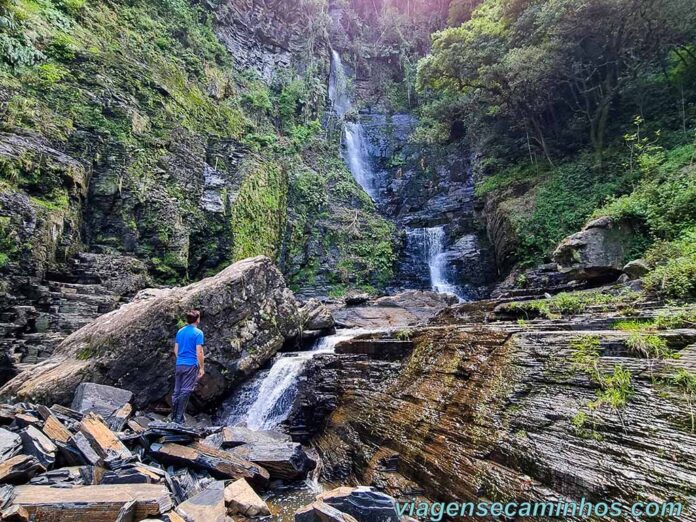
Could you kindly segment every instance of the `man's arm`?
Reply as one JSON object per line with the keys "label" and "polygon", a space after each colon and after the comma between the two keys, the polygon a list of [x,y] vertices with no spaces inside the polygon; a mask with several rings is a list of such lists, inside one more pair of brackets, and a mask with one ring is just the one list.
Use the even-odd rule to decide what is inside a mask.
{"label": "man's arm", "polygon": [[204,365],[204,359],[203,346],[201,345],[197,345],[197,360],[199,368],[198,375],[199,380],[205,374]]}
{"label": "man's arm", "polygon": [[178,357],[178,344],[176,341],[174,344],[174,353],[175,357]]}

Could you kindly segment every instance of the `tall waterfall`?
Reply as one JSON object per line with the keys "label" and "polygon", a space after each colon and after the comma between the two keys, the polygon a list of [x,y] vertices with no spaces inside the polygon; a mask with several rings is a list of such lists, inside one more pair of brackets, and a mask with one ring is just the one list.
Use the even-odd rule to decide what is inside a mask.
{"label": "tall waterfall", "polygon": [[[344,159],[356,181],[373,200],[377,200],[378,192],[375,181],[375,174],[370,163],[364,127],[359,121],[344,121],[343,132]],[[329,86],[329,97],[334,111],[339,118],[343,118],[353,108],[349,90],[349,82],[347,72],[338,52],[332,50],[331,68]]]}
{"label": "tall waterfall", "polygon": [[279,354],[269,370],[257,373],[255,377],[243,385],[224,402],[221,416],[227,426],[243,424],[254,430],[270,430],[278,426],[288,417],[298,392],[298,380],[307,364],[315,355],[322,353],[332,353],[336,344],[368,331],[355,329],[341,332],[317,340],[310,351],[283,353]]}
{"label": "tall waterfall", "polygon": [[427,228],[407,229],[407,238],[412,248],[414,248],[428,265],[431,288],[435,292],[452,294],[462,299],[461,291],[457,286],[448,281],[447,266],[447,256],[445,249],[446,234],[443,226],[436,226]]}

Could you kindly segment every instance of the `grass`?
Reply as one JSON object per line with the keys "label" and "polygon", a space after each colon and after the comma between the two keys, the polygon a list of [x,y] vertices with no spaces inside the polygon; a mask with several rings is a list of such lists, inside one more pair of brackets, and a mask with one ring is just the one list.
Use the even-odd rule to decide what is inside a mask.
{"label": "grass", "polygon": [[674,374],[667,378],[667,382],[680,390],[690,412],[691,430],[692,433],[696,433],[696,416],[694,410],[694,401],[696,398],[696,374],[693,373],[683,368],[679,368]]}
{"label": "grass", "polygon": [[558,319],[564,316],[570,316],[584,313],[591,307],[606,311],[617,308],[630,308],[643,297],[639,292],[625,291],[615,294],[596,291],[579,291],[570,293],[560,293],[547,299],[515,302],[504,305],[503,309],[508,312],[523,314],[528,317],[540,316],[549,319]]}

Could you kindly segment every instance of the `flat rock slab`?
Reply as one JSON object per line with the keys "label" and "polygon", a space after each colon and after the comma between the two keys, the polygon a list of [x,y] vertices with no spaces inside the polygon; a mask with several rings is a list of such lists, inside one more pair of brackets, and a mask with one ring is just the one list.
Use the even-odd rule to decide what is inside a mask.
{"label": "flat rock slab", "polygon": [[215,483],[189,499],[177,506],[176,511],[182,518],[188,522],[225,522],[226,516],[225,496],[222,483]]}
{"label": "flat rock slab", "polygon": [[45,468],[35,457],[27,455],[16,455],[0,464],[0,483],[19,484],[25,483],[37,474],[45,471]]}
{"label": "flat rock slab", "polygon": [[248,517],[263,516],[270,515],[270,511],[265,501],[259,497],[247,482],[243,479],[239,479],[225,487],[224,494],[225,501],[231,514],[237,513]]}
{"label": "flat rock slab", "polygon": [[295,514],[294,522],[358,522],[354,517],[335,508],[319,500],[300,509]]}
{"label": "flat rock slab", "polygon": [[317,464],[308,457],[301,444],[290,442],[274,442],[272,443],[248,444],[234,448],[231,452],[246,460],[253,462],[267,469],[272,480],[278,479],[283,480],[294,480],[304,478]]}
{"label": "flat rock slab", "polygon": [[72,404],[72,409],[81,413],[87,413],[91,412],[99,414],[106,419],[130,402],[133,396],[132,392],[118,388],[110,386],[93,383],[81,383],[77,388]]}
{"label": "flat rock slab", "polygon": [[256,431],[243,427],[224,427],[222,431],[222,448],[231,448],[246,444],[265,443],[288,442],[292,442],[291,436],[284,433],[272,431]]}
{"label": "flat rock slab", "polygon": [[58,449],[56,445],[41,431],[33,426],[29,426],[19,433],[23,444],[24,452],[35,457],[47,469],[52,466],[55,462]]}
{"label": "flat rock slab", "polygon": [[234,454],[199,443],[195,443],[190,446],[184,446],[173,443],[162,444],[157,443],[150,445],[150,452],[158,460],[165,463],[187,466],[208,471],[215,477],[221,479],[235,479],[244,478],[257,487],[265,487],[269,479],[269,472],[262,467],[252,462],[245,460]]}
{"label": "flat rock slab", "polygon": [[361,522],[400,522],[395,506],[395,500],[391,497],[372,488],[360,486],[361,487],[340,487],[318,495],[317,499],[343,512],[351,515]]}
{"label": "flat rock slab", "polygon": [[43,522],[70,522],[74,521],[107,522],[115,521],[123,509],[133,502],[133,520],[140,520],[172,510],[172,501],[165,485],[137,484],[134,485],[103,485],[68,488],[55,488],[48,486],[39,486],[29,485],[16,487],[14,504],[24,507],[32,517]]}
{"label": "flat rock slab", "polygon": [[16,434],[7,430],[0,428],[0,463],[16,455],[21,450],[22,444],[21,438]]}
{"label": "flat rock slab", "polygon": [[132,459],[133,456],[130,451],[97,415],[89,413],[80,424],[80,432],[83,433],[97,454],[106,462],[128,460]]}

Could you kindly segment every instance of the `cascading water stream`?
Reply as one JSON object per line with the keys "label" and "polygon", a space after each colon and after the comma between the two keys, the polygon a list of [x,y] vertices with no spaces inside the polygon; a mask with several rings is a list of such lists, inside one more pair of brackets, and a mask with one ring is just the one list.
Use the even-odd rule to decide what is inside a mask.
{"label": "cascading water stream", "polygon": [[407,231],[408,241],[411,245],[427,263],[429,271],[431,290],[440,293],[449,293],[454,295],[461,300],[463,299],[459,288],[448,280],[447,271],[447,255],[445,251],[445,246],[446,234],[443,226],[437,226],[428,228],[408,229]]}
{"label": "cascading water stream", "polygon": [[[355,121],[344,121],[343,130],[344,159],[355,180],[375,202],[378,196],[378,190],[376,186],[375,174],[371,166],[364,126],[360,123]],[[343,119],[352,108],[352,102],[350,98],[348,76],[340,56],[336,51],[332,49],[331,69],[329,87],[329,97],[334,111],[338,117]]]}
{"label": "cascading water stream", "polygon": [[260,372],[251,380],[242,386],[223,404],[222,417],[229,426],[245,424],[249,428],[255,430],[272,430],[280,424],[288,417],[298,392],[298,379],[309,361],[318,354],[331,353],[339,342],[351,339],[355,336],[370,331],[356,329],[343,331],[317,340],[310,351],[281,353],[269,370]]}

